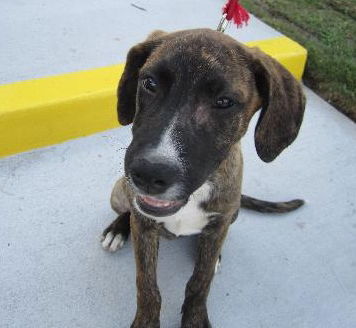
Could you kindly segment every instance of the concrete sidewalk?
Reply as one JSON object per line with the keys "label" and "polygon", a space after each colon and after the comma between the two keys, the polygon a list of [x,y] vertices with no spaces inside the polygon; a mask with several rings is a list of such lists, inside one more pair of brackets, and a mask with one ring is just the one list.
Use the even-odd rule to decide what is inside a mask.
{"label": "concrete sidewalk", "polygon": [[[309,90],[305,90],[308,102],[304,123],[297,141],[271,164],[264,164],[256,155],[252,137],[255,118],[243,143],[245,158],[244,192],[253,196],[274,200],[286,200],[297,197],[305,198],[308,202],[302,209],[287,215],[262,215],[242,210],[238,222],[233,225],[224,248],[222,268],[215,278],[210,295],[209,308],[212,323],[215,328],[272,328],[354,328],[356,321],[356,172],[355,125]],[[122,174],[124,151],[130,141],[130,128],[121,128],[22,154],[0,160],[0,328],[128,327],[135,313],[135,272],[132,246],[129,242],[117,254],[108,254],[101,249],[98,235],[115,216],[108,205],[112,184]],[[204,1],[204,11],[199,10],[203,1],[104,1],[62,1],[58,4],[41,1],[0,3],[0,16],[0,30],[10,32],[1,34],[1,44],[7,45],[0,55],[1,79],[3,83],[122,62],[129,47],[155,28],[171,30],[194,27],[215,27],[219,19],[219,11],[223,1]],[[159,258],[159,283],[163,299],[161,319],[161,327],[179,327],[181,306],[185,284],[192,272],[195,237],[170,241],[162,240]],[[280,34],[254,18],[246,29],[237,31],[232,28],[228,32],[243,41],[273,37]],[[148,9],[143,11],[131,6],[131,2]]]}
{"label": "concrete sidewalk", "polygon": [[[0,57],[0,83],[9,83],[21,80],[29,79],[111,65],[125,61],[127,52],[131,46],[144,40],[149,33],[156,29],[171,31],[182,29],[207,27],[215,29],[219,23],[221,10],[225,0],[184,0],[176,1],[154,0],[79,0],[75,1],[65,0],[48,2],[41,0],[28,1],[0,1],[0,42],[1,46]],[[253,18],[247,27],[239,30],[231,28],[226,32],[242,42],[261,40],[282,35],[260,21]],[[146,9],[146,11],[135,8],[133,4]]]}

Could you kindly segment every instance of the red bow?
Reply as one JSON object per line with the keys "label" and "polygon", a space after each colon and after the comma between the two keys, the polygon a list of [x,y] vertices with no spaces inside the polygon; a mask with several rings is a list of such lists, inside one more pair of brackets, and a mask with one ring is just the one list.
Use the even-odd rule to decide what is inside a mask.
{"label": "red bow", "polygon": [[218,27],[218,31],[224,32],[225,29],[227,25],[223,26],[225,21],[229,21],[233,20],[233,22],[238,26],[236,27],[240,27],[245,23],[246,25],[250,17],[249,14],[246,9],[242,7],[239,3],[239,0],[228,0],[228,1],[222,9],[223,15],[224,15]]}

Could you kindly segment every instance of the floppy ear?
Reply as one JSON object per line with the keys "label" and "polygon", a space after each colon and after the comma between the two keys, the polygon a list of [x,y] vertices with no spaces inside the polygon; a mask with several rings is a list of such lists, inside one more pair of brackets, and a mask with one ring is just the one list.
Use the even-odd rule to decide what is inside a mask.
{"label": "floppy ear", "polygon": [[118,100],[117,105],[118,119],[121,125],[127,125],[133,122],[136,109],[136,97],[139,71],[146,61],[156,46],[157,47],[162,41],[162,36],[166,34],[164,31],[155,31],[149,35],[146,41],[142,42],[131,48],[127,56],[126,64],[118,86],[117,93]]}
{"label": "floppy ear", "polygon": [[257,123],[255,131],[255,145],[258,155],[263,161],[268,162],[273,160],[288,146],[293,142],[297,135],[302,122],[305,105],[305,99],[301,85],[284,67],[275,60],[258,49],[251,49],[253,56],[253,67],[258,91],[262,101],[262,110]]}

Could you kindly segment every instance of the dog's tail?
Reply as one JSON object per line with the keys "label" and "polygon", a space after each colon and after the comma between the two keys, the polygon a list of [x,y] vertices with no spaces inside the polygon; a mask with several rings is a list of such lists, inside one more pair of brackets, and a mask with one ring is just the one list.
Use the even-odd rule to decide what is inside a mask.
{"label": "dog's tail", "polygon": [[290,201],[282,202],[272,202],[260,200],[246,195],[242,195],[241,200],[241,207],[251,210],[257,211],[263,213],[286,213],[297,209],[305,203],[304,200],[299,199],[295,199]]}

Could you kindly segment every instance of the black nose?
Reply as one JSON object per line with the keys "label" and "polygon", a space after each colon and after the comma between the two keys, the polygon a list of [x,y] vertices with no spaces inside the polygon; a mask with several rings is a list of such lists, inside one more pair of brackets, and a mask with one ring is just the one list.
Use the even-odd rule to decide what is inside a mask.
{"label": "black nose", "polygon": [[144,159],[138,159],[131,165],[130,172],[130,176],[136,187],[140,189],[144,192],[151,195],[155,195],[163,193],[170,187],[174,185],[177,181],[179,177],[179,168],[171,163],[153,163],[148,161]]}

